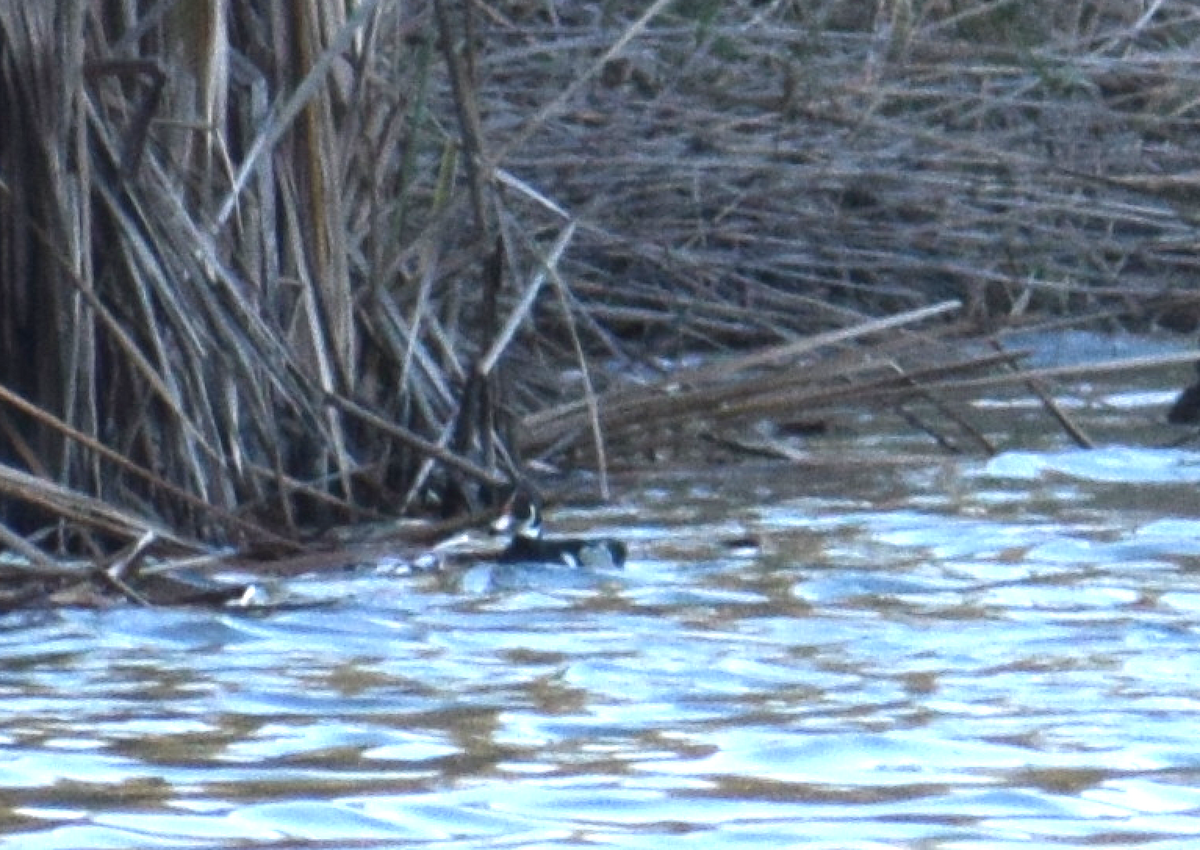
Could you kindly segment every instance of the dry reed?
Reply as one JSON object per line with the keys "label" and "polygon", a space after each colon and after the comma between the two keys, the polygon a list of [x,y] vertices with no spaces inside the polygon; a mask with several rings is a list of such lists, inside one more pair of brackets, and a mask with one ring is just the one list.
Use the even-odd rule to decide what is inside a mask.
{"label": "dry reed", "polygon": [[[59,551],[107,552],[153,535],[157,545],[196,550],[219,540],[287,548],[315,528],[401,511],[433,495],[468,505],[522,470],[522,457],[589,457],[601,467],[697,415],[717,423],[790,416],[844,403],[889,403],[918,394],[947,398],[1030,377],[1005,354],[958,351],[952,340],[1048,311],[1080,321],[1195,321],[1196,123],[1200,103],[1200,13],[1187,3],[1126,4],[1114,0],[941,4],[825,2],[571,3],[363,0],[353,5],[304,0],[282,7],[209,1],[97,3],[0,3],[0,111],[13,128],[0,144],[0,544],[49,566]],[[711,366],[630,383],[623,375],[693,352],[726,353]],[[950,300],[963,304],[954,321],[928,322]]]}

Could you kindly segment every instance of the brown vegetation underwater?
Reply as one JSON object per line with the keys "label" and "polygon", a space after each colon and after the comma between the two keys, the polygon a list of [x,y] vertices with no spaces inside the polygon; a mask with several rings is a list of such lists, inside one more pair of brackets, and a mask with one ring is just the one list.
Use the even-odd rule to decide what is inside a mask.
{"label": "brown vegetation underwater", "polygon": [[[531,469],[620,469],[760,420],[818,423],[829,409],[921,402],[976,450],[988,450],[954,399],[1065,374],[1029,374],[1001,340],[1010,327],[1163,323],[1191,331],[1200,307],[1194,284],[1200,187],[1200,10],[1188,2],[964,2],[717,0],[639,3],[360,0],[355,3],[101,2],[0,2],[0,279],[0,543],[19,573],[78,576],[68,558],[109,566],[134,552],[177,558],[222,544],[265,553],[293,552],[317,530],[403,514],[474,509]],[[1149,358],[1096,368],[1143,368],[1172,358]]]}

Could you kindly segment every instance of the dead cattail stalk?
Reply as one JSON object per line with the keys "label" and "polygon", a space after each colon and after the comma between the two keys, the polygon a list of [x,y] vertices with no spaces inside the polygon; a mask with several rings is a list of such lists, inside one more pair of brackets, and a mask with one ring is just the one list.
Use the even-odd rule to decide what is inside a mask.
{"label": "dead cattail stalk", "polygon": [[[1093,0],[1011,22],[982,0],[865,13],[853,4],[629,4],[509,4],[295,1],[288,12],[211,0],[174,6],[52,1],[0,4],[0,114],[23,131],[0,138],[0,452],[8,547],[57,563],[31,533],[53,521],[110,548],[153,529],[159,547],[279,537],[296,542],[315,529],[397,511],[466,484],[483,493],[519,473],[522,455],[607,466],[658,441],[843,405],[929,404],[962,434],[973,425],[952,402],[1004,386],[1083,374],[1085,365],[1046,373],[960,343],[1034,316],[1196,328],[1200,310],[1187,285],[1200,267],[1196,254],[1196,17],[1184,9]],[[1127,370],[1164,364],[1154,358],[1109,365]]]}

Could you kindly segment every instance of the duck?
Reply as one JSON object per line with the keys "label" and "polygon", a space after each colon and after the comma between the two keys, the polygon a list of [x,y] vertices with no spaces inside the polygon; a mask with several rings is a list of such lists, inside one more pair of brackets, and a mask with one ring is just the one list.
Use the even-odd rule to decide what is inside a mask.
{"label": "duck", "polygon": [[540,500],[526,490],[518,488],[506,502],[500,516],[492,525],[493,534],[507,533],[511,535],[507,546],[495,559],[500,563],[531,563],[573,567],[598,568],[622,568],[627,557],[627,546],[621,541],[609,538],[593,539],[559,538],[546,540],[543,535]]}

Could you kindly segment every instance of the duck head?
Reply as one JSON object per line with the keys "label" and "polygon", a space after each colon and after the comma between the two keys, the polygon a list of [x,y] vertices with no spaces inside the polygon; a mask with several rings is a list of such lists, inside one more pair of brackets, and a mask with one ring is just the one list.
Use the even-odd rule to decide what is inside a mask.
{"label": "duck head", "polygon": [[515,538],[523,538],[529,540],[540,540],[542,536],[541,511],[538,501],[530,492],[518,488],[504,504],[501,514],[492,524],[491,529],[494,534],[509,534]]}

